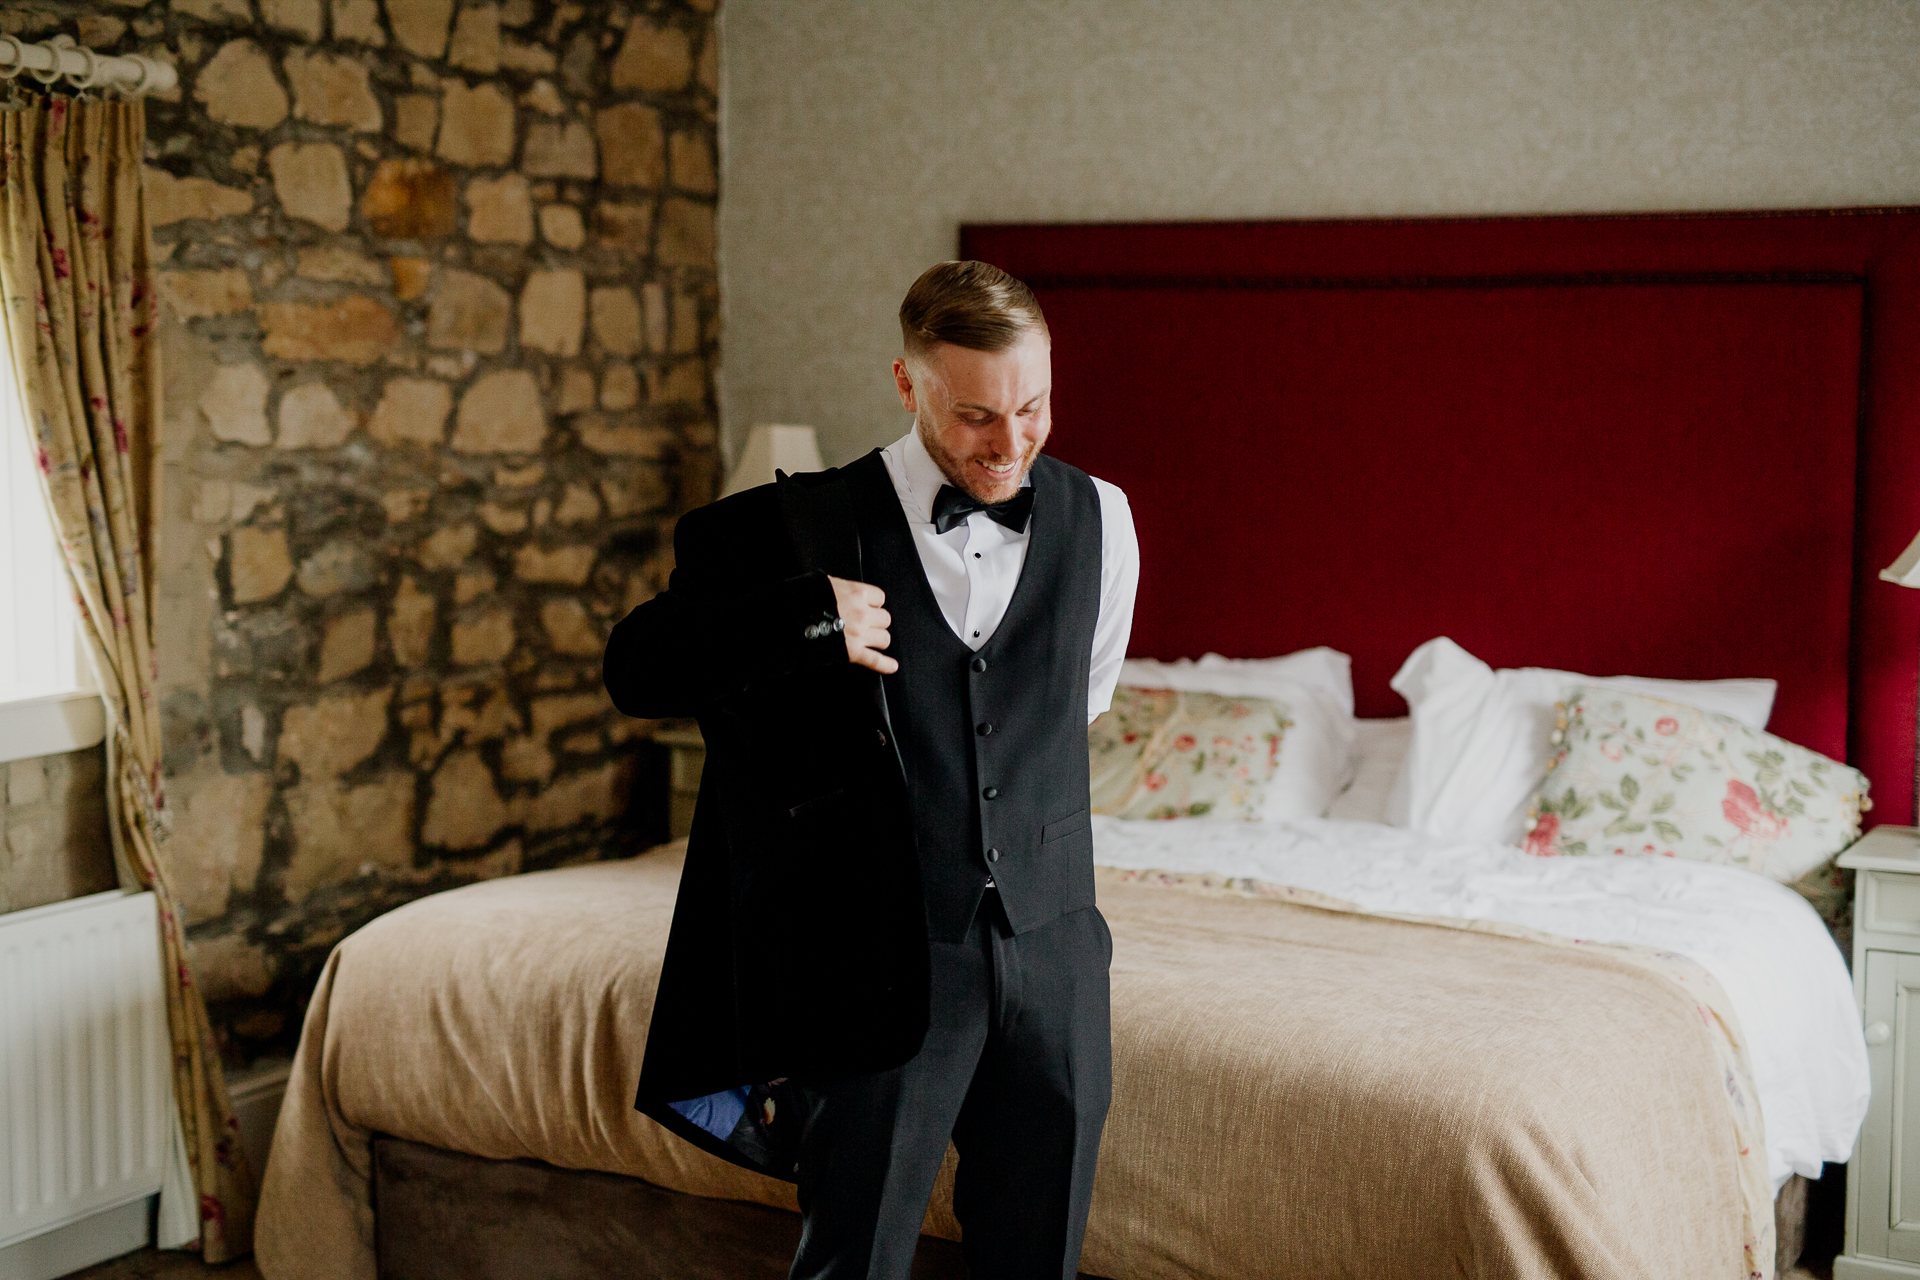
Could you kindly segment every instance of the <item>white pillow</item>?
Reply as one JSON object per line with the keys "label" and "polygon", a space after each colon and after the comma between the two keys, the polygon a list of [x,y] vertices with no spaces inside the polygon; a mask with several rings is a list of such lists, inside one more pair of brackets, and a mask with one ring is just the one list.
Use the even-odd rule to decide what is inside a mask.
{"label": "white pillow", "polygon": [[1550,669],[1528,668],[1495,670],[1443,636],[1416,648],[1390,683],[1411,707],[1412,743],[1389,805],[1388,820],[1441,838],[1518,844],[1525,836],[1528,804],[1552,766],[1555,707],[1578,684],[1645,694],[1732,717],[1757,730],[1765,729],[1777,685],[1770,679],[1681,681],[1636,677],[1598,678]]}
{"label": "white pillow", "polygon": [[1355,764],[1353,780],[1331,805],[1326,816],[1332,819],[1384,823],[1388,821],[1388,804],[1396,779],[1400,774],[1411,744],[1413,724],[1408,716],[1392,719],[1356,719]]}
{"label": "white pillow", "polygon": [[1130,659],[1122,663],[1119,685],[1268,698],[1287,704],[1293,726],[1284,736],[1278,768],[1268,788],[1264,816],[1269,819],[1320,818],[1352,777],[1354,726],[1349,658],[1335,650],[1319,648],[1271,659],[1233,660],[1210,653],[1197,662]]}
{"label": "white pillow", "polygon": [[1352,716],[1354,699],[1349,655],[1329,647],[1321,646],[1278,657],[1259,659],[1230,659],[1216,653],[1207,653],[1191,665],[1214,671],[1229,671],[1244,674],[1252,678],[1275,678],[1325,689],[1337,698],[1345,714]]}

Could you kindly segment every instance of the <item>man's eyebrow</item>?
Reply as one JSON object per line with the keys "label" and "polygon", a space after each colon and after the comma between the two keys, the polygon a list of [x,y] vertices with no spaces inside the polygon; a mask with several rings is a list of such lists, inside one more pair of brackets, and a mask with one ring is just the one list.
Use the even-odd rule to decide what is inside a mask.
{"label": "man's eyebrow", "polygon": [[[989,406],[973,402],[956,401],[953,408],[965,410],[975,410],[997,415],[1000,411]],[[1038,393],[1022,404],[1020,408],[1028,407],[1050,394],[1050,388]]]}

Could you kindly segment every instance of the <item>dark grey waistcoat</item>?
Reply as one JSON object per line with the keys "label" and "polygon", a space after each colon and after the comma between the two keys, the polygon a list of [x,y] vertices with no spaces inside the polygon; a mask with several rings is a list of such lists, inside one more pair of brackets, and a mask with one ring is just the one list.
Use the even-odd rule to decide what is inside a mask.
{"label": "dark grey waistcoat", "polygon": [[1097,490],[1088,475],[1042,454],[1031,470],[1034,499],[1025,564],[1005,616],[988,642],[974,652],[946,625],[883,460],[877,451],[844,469],[854,501],[866,579],[883,590],[892,619],[890,652],[901,670],[884,678],[887,706],[904,768],[931,939],[961,942],[991,875],[1015,932],[1022,932],[1094,903],[1087,732],[1088,677],[1100,595],[1103,526]]}

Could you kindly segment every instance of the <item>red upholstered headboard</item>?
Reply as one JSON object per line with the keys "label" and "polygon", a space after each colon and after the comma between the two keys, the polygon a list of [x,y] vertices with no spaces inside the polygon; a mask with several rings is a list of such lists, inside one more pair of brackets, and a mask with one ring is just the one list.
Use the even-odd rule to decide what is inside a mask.
{"label": "red upholstered headboard", "polygon": [[1361,715],[1403,713],[1386,682],[1415,645],[1444,633],[1491,663],[1673,677],[1774,676],[1781,684],[1771,729],[1862,768],[1875,783],[1875,822],[1913,822],[1920,663],[1920,594],[1876,579],[1920,527],[1920,209],[1773,214],[1214,224],[965,226],[961,253],[999,264],[1036,287],[1054,336],[1054,453],[1129,492],[1142,544],[1143,572],[1131,651],[1139,655],[1269,655],[1324,643],[1351,653]]}

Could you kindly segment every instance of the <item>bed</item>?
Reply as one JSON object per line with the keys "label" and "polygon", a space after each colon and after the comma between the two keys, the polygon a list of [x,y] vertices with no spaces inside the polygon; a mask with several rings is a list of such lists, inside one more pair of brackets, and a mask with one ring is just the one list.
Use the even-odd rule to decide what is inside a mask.
{"label": "bed", "polygon": [[[1690,679],[1764,674],[1780,681],[1771,730],[1869,773],[1879,821],[1912,822],[1920,606],[1876,577],[1920,523],[1920,387],[1920,214],[1856,210],[1837,214],[1163,226],[965,228],[962,248],[1034,283],[1055,335],[1057,454],[1129,490],[1144,553],[1133,653],[1263,656],[1326,643],[1351,654],[1359,715],[1400,713],[1386,679],[1416,645],[1444,633],[1493,661]],[[1101,906],[1113,923],[1116,1088],[1083,1268],[1105,1277],[1371,1274],[1764,1276],[1777,1262],[1772,1197],[1847,1147],[1845,1086],[1793,1051],[1859,1034],[1833,945],[1789,892],[1740,870],[1595,862],[1544,882],[1512,848],[1438,848],[1368,823],[1124,824],[1100,820]],[[779,1275],[791,1191],[680,1145],[629,1109],[678,864],[672,851],[488,883],[410,904],[341,942],[316,991],[263,1187],[257,1249],[267,1278],[528,1274],[514,1259],[538,1256],[543,1274]],[[954,1274],[948,1169],[929,1212],[923,1274]],[[1795,970],[1828,965],[1825,983],[1767,971],[1763,934]]]}

